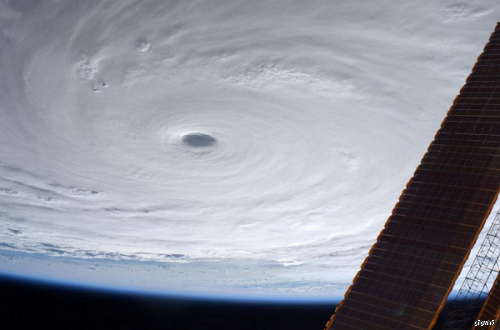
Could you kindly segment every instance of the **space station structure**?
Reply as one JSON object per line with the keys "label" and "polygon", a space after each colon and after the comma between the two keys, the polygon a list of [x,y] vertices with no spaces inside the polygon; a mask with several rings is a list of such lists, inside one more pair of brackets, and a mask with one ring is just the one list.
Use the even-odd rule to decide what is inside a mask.
{"label": "space station structure", "polygon": [[[417,330],[432,329],[497,199],[500,186],[500,22],[496,27],[460,92],[454,101],[416,171],[407,184],[380,234],[335,312],[326,325],[326,330]],[[500,313],[500,278],[494,284],[477,318],[496,318]]]}
{"label": "space station structure", "polygon": [[[500,277],[498,276],[500,269],[500,211],[498,211],[483,241],[453,302],[453,308],[447,315],[443,330],[478,329],[493,329],[500,311]],[[481,311],[477,308],[482,305]]]}
{"label": "space station structure", "polygon": [[478,329],[487,330],[496,330],[500,329],[499,321],[500,313],[500,276],[497,276],[495,282],[488,295],[479,313],[474,322],[473,330],[480,330]]}

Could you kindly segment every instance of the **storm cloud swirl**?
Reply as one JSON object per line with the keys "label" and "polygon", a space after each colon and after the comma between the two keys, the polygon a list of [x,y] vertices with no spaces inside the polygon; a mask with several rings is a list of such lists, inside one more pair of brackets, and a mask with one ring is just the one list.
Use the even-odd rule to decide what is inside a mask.
{"label": "storm cloud swirl", "polygon": [[[377,9],[368,1],[317,1],[313,3],[273,1],[0,1],[0,247],[6,253],[24,253],[30,261],[42,256],[73,259],[157,262],[193,270],[201,264],[208,273],[198,273],[190,279],[192,286],[222,275],[209,273],[210,269],[226,269],[224,286],[214,284],[212,290],[222,293],[244,287],[255,292],[324,295],[341,293],[354,276],[434,134],[495,24],[495,10],[487,0],[471,6],[423,1],[417,7],[384,0]],[[14,262],[3,258],[0,269],[20,274]]]}

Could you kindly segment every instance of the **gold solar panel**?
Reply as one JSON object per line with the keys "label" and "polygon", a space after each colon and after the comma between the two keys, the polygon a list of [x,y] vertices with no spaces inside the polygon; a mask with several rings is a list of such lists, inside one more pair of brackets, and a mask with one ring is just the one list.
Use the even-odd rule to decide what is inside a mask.
{"label": "gold solar panel", "polygon": [[326,326],[327,330],[419,330],[432,328],[497,198],[500,185],[500,27],[499,23],[452,106],[413,176],[408,183],[393,211],[382,230],[341,303]]}

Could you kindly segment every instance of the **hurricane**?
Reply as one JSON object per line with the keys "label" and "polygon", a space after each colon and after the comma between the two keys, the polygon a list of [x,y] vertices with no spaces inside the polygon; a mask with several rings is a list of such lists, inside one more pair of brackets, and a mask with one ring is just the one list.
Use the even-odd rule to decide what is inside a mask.
{"label": "hurricane", "polygon": [[490,34],[500,7],[490,0],[471,3],[421,1],[414,3],[355,1],[196,1],[51,1],[37,1],[0,1],[0,270],[5,273],[105,286],[130,287],[145,290],[274,296],[340,296],[350,284],[436,132]]}

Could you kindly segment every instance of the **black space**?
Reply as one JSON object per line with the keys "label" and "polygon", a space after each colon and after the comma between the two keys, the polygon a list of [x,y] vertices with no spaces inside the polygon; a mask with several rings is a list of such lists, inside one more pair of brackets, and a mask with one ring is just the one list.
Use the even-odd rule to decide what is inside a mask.
{"label": "black space", "polygon": [[193,300],[169,299],[135,295],[110,293],[43,284],[0,277],[0,329],[163,329],[199,330],[204,329],[260,329],[264,330],[295,329],[301,330],[310,329],[322,330],[325,324],[334,310],[335,305],[292,305],[250,304]]}
{"label": "black space", "polygon": [[[195,300],[169,299],[146,296],[95,291],[24,281],[0,276],[0,329],[118,329],[146,329],[218,330],[231,329],[244,330],[248,329],[259,330],[323,330],[325,324],[335,309],[335,305],[327,304],[276,305],[255,303],[251,304]],[[441,329],[441,319],[433,330]]]}

